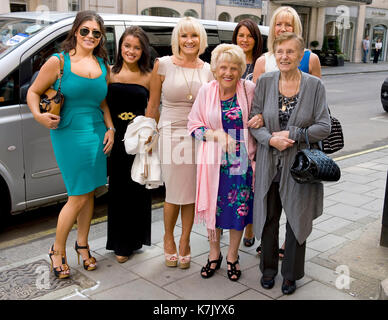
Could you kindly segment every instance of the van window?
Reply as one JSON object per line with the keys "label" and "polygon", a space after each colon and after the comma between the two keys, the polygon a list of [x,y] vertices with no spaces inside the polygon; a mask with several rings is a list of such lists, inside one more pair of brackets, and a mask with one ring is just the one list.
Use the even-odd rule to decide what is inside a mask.
{"label": "van window", "polygon": [[0,82],[0,107],[14,104],[18,104],[18,93],[19,89],[18,82],[18,77],[19,71],[17,70],[11,73]]}
{"label": "van window", "polygon": [[146,33],[149,38],[151,47],[151,60],[152,66],[155,58],[170,55],[172,55],[171,46],[171,38],[173,27],[149,26],[141,26]]}
{"label": "van window", "polygon": [[110,26],[107,26],[105,29],[107,41],[106,42],[105,47],[107,51],[108,55],[108,63],[112,65],[115,63],[116,55],[116,45],[115,32],[114,27]]}
{"label": "van window", "polygon": [[231,44],[232,43],[233,31],[227,30],[219,30],[219,36],[222,43],[227,43]]}
{"label": "van window", "polygon": [[215,47],[219,44],[220,44],[220,40],[218,34],[218,30],[206,29],[207,36],[208,46],[205,51],[200,57],[203,61],[210,63],[211,57],[211,53]]}

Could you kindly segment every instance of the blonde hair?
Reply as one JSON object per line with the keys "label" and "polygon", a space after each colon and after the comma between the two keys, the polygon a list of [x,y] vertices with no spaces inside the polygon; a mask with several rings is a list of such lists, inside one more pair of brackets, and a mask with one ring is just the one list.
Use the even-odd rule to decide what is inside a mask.
{"label": "blonde hair", "polygon": [[304,47],[305,49],[304,39],[300,36],[294,33],[288,32],[284,32],[286,33],[283,33],[276,38],[273,44],[273,46],[274,52],[278,46],[279,45],[284,42],[290,40],[295,40],[297,43],[299,47],[300,52],[302,55],[303,57]]}
{"label": "blonde hair", "polygon": [[212,52],[211,57],[211,61],[210,66],[212,71],[214,75],[216,70],[220,62],[224,62],[225,61],[238,64],[240,67],[240,77],[243,75],[246,69],[246,57],[244,52],[242,48],[237,45],[231,44],[219,44]]}
{"label": "blonde hair", "polygon": [[274,52],[273,44],[275,40],[276,36],[275,35],[275,30],[276,20],[279,16],[286,15],[291,16],[292,20],[293,29],[293,33],[294,33],[299,36],[302,36],[302,26],[299,15],[298,14],[294,8],[287,6],[282,6],[275,10],[275,11],[271,19],[270,24],[270,29],[268,37],[268,51],[272,53]]}
{"label": "blonde hair", "polygon": [[186,32],[195,32],[199,37],[200,42],[199,45],[199,49],[198,56],[202,54],[206,49],[208,45],[207,42],[207,35],[205,29],[201,23],[196,19],[192,17],[182,17],[178,22],[174,28],[172,34],[171,38],[171,42],[172,52],[174,56],[180,59],[182,58],[180,54],[179,39],[179,34]]}

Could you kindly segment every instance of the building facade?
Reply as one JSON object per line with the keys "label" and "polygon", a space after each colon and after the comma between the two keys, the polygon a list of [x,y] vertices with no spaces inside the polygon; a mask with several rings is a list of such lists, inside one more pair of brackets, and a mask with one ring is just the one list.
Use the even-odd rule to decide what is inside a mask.
{"label": "building facade", "polygon": [[101,12],[119,13],[175,17],[190,16],[202,19],[228,21],[236,22],[248,17],[260,24],[268,25],[273,12],[280,6],[287,5],[294,7],[300,16],[303,27],[303,36],[311,49],[311,42],[318,41],[318,46],[314,49],[321,49],[324,42],[337,40],[340,50],[344,55],[346,61],[360,62],[362,55],[361,43],[364,37],[368,35],[371,41],[371,47],[369,58],[373,60],[373,53],[374,45],[378,38],[382,39],[383,49],[379,60],[388,61],[387,33],[388,25],[388,0],[249,0],[0,0],[0,12],[45,10],[60,11],[76,11],[89,9]]}

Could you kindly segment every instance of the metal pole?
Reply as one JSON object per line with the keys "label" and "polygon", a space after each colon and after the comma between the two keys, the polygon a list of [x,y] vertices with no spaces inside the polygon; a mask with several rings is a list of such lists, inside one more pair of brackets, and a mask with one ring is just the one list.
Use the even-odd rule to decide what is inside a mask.
{"label": "metal pole", "polygon": [[382,223],[382,227],[380,243],[381,246],[388,247],[388,171],[387,173],[387,177],[385,193],[384,205],[383,212]]}

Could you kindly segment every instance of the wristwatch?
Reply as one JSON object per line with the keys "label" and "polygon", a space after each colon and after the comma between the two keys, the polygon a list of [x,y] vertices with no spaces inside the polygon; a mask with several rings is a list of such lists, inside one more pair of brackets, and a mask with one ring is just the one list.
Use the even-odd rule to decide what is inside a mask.
{"label": "wristwatch", "polygon": [[110,127],[106,129],[109,130],[113,130],[115,134],[116,130],[114,127]]}

